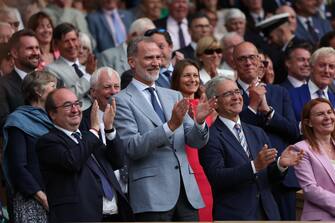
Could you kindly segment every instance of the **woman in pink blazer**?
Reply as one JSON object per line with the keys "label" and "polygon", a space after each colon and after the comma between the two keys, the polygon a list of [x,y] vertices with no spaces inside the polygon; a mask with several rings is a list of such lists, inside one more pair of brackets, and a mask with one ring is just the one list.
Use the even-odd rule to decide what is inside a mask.
{"label": "woman in pink blazer", "polygon": [[304,151],[304,157],[299,164],[295,166],[295,172],[301,187],[304,193],[304,206],[301,218],[301,220],[310,220],[335,221],[335,133],[334,129],[335,123],[335,117],[334,110],[328,100],[320,98],[309,101],[304,107],[302,114],[302,132],[305,139],[302,141],[295,144],[298,148]]}

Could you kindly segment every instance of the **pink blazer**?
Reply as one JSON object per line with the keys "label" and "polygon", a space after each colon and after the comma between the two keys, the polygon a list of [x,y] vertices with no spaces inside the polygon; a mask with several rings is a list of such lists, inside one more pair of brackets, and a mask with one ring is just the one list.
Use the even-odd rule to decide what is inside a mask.
{"label": "pink blazer", "polygon": [[295,144],[299,148],[304,150],[305,154],[299,165],[295,166],[295,172],[298,179],[300,185],[303,190],[304,194],[304,205],[301,220],[312,220],[331,221],[335,221],[335,169],[331,162],[328,158],[326,154],[320,153],[315,152],[307,142],[308,141],[301,141]]}

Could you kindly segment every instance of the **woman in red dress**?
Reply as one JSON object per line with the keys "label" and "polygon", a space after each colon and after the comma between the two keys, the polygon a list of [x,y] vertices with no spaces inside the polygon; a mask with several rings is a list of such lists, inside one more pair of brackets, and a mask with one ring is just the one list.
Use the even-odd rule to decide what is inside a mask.
{"label": "woman in red dress", "polygon": [[[171,88],[178,91],[182,93],[183,97],[188,99],[191,106],[190,113],[191,118],[194,116],[193,111],[197,110],[193,108],[197,105],[200,97],[203,92],[200,85],[199,67],[196,62],[186,59],[178,62],[175,66],[172,77],[172,81]],[[190,147],[186,145],[186,151],[189,162],[194,172],[196,180],[198,184],[201,194],[206,206],[203,208],[199,209],[199,221],[212,221],[212,205],[213,201],[211,189],[210,185],[204,172],[202,167],[199,162],[198,154],[198,150]],[[210,126],[214,120],[213,116],[209,116],[206,120],[207,125]]]}

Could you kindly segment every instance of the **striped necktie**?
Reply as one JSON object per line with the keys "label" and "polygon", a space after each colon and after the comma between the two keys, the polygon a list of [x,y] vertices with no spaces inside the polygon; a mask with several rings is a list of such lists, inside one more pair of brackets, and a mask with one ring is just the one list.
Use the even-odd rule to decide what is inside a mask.
{"label": "striped necktie", "polygon": [[237,134],[238,140],[246,153],[249,158],[250,156],[250,152],[249,152],[245,136],[244,135],[240,124],[236,123],[234,127],[234,131],[235,130]]}

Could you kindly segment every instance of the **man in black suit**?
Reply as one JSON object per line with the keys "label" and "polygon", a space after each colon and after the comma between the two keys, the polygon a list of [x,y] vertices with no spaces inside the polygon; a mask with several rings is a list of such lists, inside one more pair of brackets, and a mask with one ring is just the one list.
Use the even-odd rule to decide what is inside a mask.
{"label": "man in black suit", "polygon": [[[99,138],[98,102],[94,102],[91,115],[91,126],[89,131],[85,132],[81,132],[78,128],[82,118],[81,108],[82,104],[73,92],[65,88],[61,88],[50,93],[46,101],[46,109],[55,126],[50,132],[39,139],[36,147],[39,158],[41,171],[46,187],[46,191],[50,210],[49,215],[50,222],[79,221],[131,221],[133,218],[131,209],[119,186],[113,170],[121,167],[123,163],[124,157],[121,147],[116,147],[108,134],[106,134],[106,147]],[[104,124],[106,133],[112,132],[115,112],[115,107],[111,106],[107,106],[103,116]]]}
{"label": "man in black suit", "polygon": [[208,18],[204,13],[200,12],[198,12],[189,17],[188,22],[188,30],[190,34],[191,38],[191,43],[189,44],[185,47],[178,50],[179,52],[183,53],[185,58],[187,58],[195,60],[195,52],[198,40],[202,38],[203,37],[211,35],[211,31],[212,27],[211,26]]}
{"label": "man in black suit", "polygon": [[38,41],[35,36],[34,32],[27,30],[22,30],[15,33],[11,38],[8,44],[10,48],[10,53],[14,60],[14,68],[12,72],[0,78],[0,130],[2,135],[2,128],[6,120],[8,114],[14,111],[18,106],[23,105],[24,102],[21,90],[21,84],[24,77],[30,72],[34,70],[38,66],[40,59],[40,50]]}

